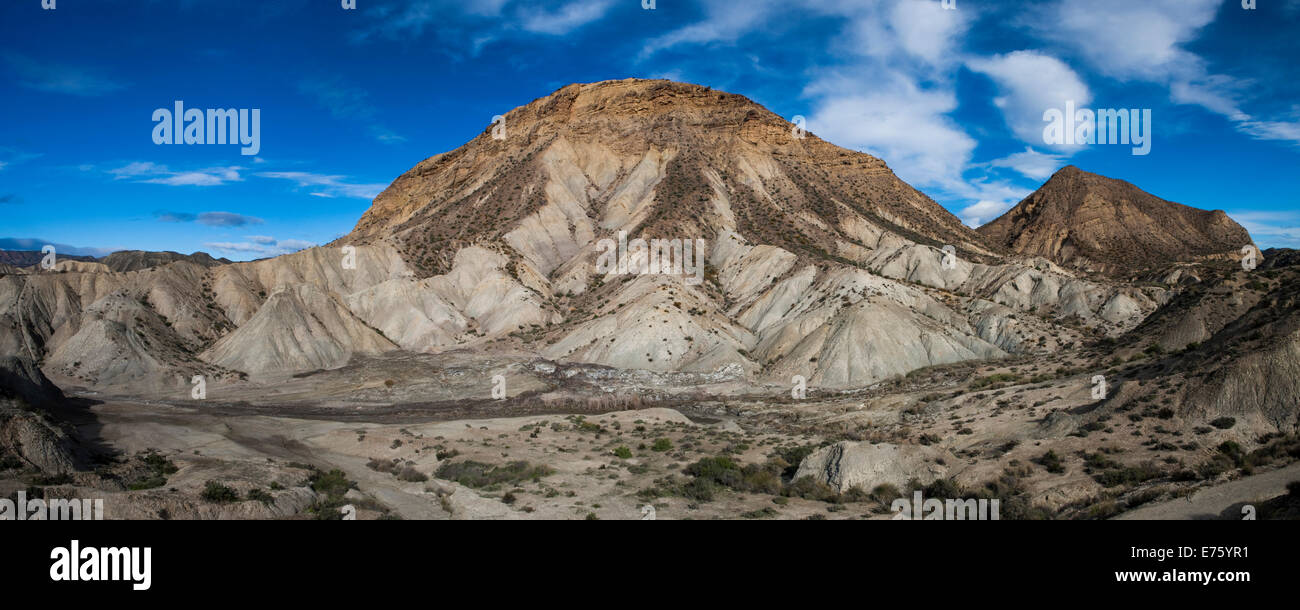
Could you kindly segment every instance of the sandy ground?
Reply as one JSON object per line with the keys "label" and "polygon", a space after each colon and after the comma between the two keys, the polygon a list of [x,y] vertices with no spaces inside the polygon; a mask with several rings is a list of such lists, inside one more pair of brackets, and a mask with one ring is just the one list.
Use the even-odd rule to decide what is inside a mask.
{"label": "sandy ground", "polygon": [[[771,495],[727,493],[710,502],[697,504],[679,497],[645,499],[637,493],[699,458],[718,455],[730,448],[739,462],[760,464],[774,447],[791,439],[784,436],[746,432],[730,417],[695,422],[676,410],[659,408],[612,412],[594,416],[554,415],[435,421],[415,417],[396,423],[391,413],[382,414],[381,423],[206,412],[186,406],[116,401],[98,404],[77,420],[83,433],[100,438],[105,445],[130,456],[155,449],[181,468],[168,482],[168,490],[194,495],[211,479],[239,488],[262,488],[296,470],[289,464],[310,464],[323,470],[339,468],[357,485],[349,497],[360,504],[381,506],[394,516],[409,519],[644,519],[650,505],[658,519],[699,519],[734,518],[758,510],[763,518],[803,518],[816,514],[831,518],[874,517],[879,508],[863,504],[832,508],[823,502],[793,498],[777,506]],[[474,489],[432,476],[443,463],[468,460],[499,466],[520,460],[551,470],[545,477]],[[403,464],[430,478],[426,481],[406,481],[371,466],[375,461]],[[669,439],[672,449],[657,451],[651,447],[657,439]],[[614,451],[622,446],[632,455],[620,458]],[[118,514],[138,518],[138,510]]]}

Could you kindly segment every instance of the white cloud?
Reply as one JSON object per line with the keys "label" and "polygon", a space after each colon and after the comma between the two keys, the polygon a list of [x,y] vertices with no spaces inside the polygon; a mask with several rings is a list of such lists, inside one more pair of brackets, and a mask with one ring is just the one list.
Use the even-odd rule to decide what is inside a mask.
{"label": "white cloud", "polygon": [[1241,114],[1238,105],[1239,92],[1242,87],[1236,80],[1226,76],[1219,75],[1205,77],[1194,82],[1186,80],[1173,82],[1170,86],[1171,101],[1181,104],[1198,105],[1219,114],[1231,117]]}
{"label": "white cloud", "polygon": [[1097,70],[1115,78],[1157,81],[1201,74],[1200,59],[1180,46],[1195,39],[1201,29],[1213,21],[1224,0],[1091,0],[1087,2],[1060,0],[1039,15],[1036,24],[1038,31],[1046,37],[1076,50]]}
{"label": "white cloud", "polygon": [[1277,247],[1300,248],[1300,213],[1295,212],[1257,211],[1241,211],[1239,212],[1229,212],[1229,216],[1245,228],[1262,248]]}
{"label": "white cloud", "polygon": [[574,0],[552,12],[533,10],[521,11],[521,26],[525,31],[554,35],[563,35],[603,17],[612,5],[612,0]]}
{"label": "white cloud", "polygon": [[316,246],[313,242],[295,239],[278,240],[268,236],[250,236],[247,241],[239,242],[205,242],[204,247],[224,253],[260,255],[266,257],[288,254]]}
{"label": "white cloud", "polygon": [[[1229,75],[1210,74],[1205,59],[1185,49],[1184,45],[1197,39],[1203,28],[1214,21],[1223,0],[1094,0],[1086,3],[1068,0],[1060,0],[1037,14],[1034,24],[1041,35],[1076,51],[1099,73],[1118,79],[1145,81],[1169,86],[1171,102],[1182,104],[1197,105],[1228,118],[1240,132],[1257,139],[1280,140],[1300,143],[1300,121],[1256,117],[1242,110],[1241,106],[1253,84]],[[1292,0],[1284,8],[1291,10],[1298,4]]]}
{"label": "white cloud", "polygon": [[981,226],[999,217],[1014,206],[1014,202],[983,200],[962,209],[959,216],[964,223],[974,228]]}
{"label": "white cloud", "polygon": [[744,3],[727,0],[704,1],[706,18],[652,39],[642,48],[641,59],[667,49],[692,45],[733,44],[748,36],[779,30],[784,19],[831,18],[842,22],[840,34],[827,40],[825,48],[806,49],[812,56],[828,52],[841,60],[837,65],[811,68],[812,79],[802,92],[809,99],[808,130],[838,145],[864,151],[886,160],[902,180],[954,198],[989,202],[1009,206],[1029,191],[1006,182],[964,178],[977,143],[950,114],[958,108],[955,77],[962,58],[960,47],[975,10],[943,10],[941,3],[912,0],[882,0],[874,3],[857,0],[762,0]]}
{"label": "white cloud", "polygon": [[946,115],[957,107],[955,93],[946,89],[922,89],[905,74],[891,73],[867,81],[845,76],[832,76],[815,81],[806,92],[817,99],[808,124],[809,130],[842,146],[864,151],[886,160],[899,175],[910,182],[926,185],[943,185],[959,180],[960,171],[969,163],[976,143],[957,123]]}
{"label": "white cloud", "polygon": [[988,165],[992,167],[1009,168],[1027,177],[1040,181],[1048,178],[1065,164],[1065,156],[1041,153],[1030,147],[1026,147],[1025,151],[1012,154],[1002,158],[991,161]]}
{"label": "white cloud", "polygon": [[311,187],[317,189],[310,194],[323,197],[345,197],[367,199],[373,199],[389,185],[383,184],[356,184],[345,182],[346,176],[317,174],[306,172],[262,172],[254,175],[265,178],[282,179],[293,181],[300,187]]}
{"label": "white cloud", "polygon": [[856,42],[874,56],[887,57],[899,50],[906,54],[934,65],[945,64],[955,60],[957,55],[954,51],[961,35],[965,32],[967,25],[963,12],[943,9],[940,2],[920,2],[905,0],[895,2],[878,13],[868,4],[854,18],[854,31]]}
{"label": "white cloud", "polygon": [[1007,54],[967,60],[967,67],[988,76],[998,85],[1000,96],[993,101],[1001,110],[1007,123],[1018,138],[1032,145],[1044,145],[1043,131],[1045,124],[1043,116],[1048,109],[1065,110],[1066,102],[1073,102],[1076,108],[1085,108],[1092,100],[1090,91],[1077,74],[1061,60],[1033,51],[1018,51]]}
{"label": "white cloud", "polygon": [[864,151],[886,160],[901,178],[919,186],[939,187],[949,192],[977,190],[962,179],[977,143],[949,114],[958,108],[954,78],[960,38],[968,25],[959,11],[944,10],[939,2],[915,2],[908,0],[891,0],[879,3],[865,3],[848,0],[802,0],[799,9],[845,19],[844,34],[831,45],[848,60],[846,66],[822,71],[803,91],[813,101],[808,129],[839,145]]}
{"label": "white cloud", "polygon": [[[354,41],[363,42],[378,37],[393,39],[419,39],[428,33],[463,46],[475,57],[487,44],[506,37],[519,34],[564,35],[603,18],[614,5],[616,0],[572,0],[551,11],[534,6],[541,3],[517,3],[523,6],[507,11],[511,0],[414,0],[398,11],[389,5],[381,6],[367,12],[370,22],[351,36]],[[456,20],[454,27],[444,27],[450,20]]]}
{"label": "white cloud", "polygon": [[784,11],[794,20],[815,17],[831,17],[845,20],[844,39],[835,43],[837,51],[854,56],[867,56],[882,60],[918,59],[931,64],[946,64],[955,58],[954,49],[967,26],[967,12],[944,10],[939,2],[924,2],[917,0],[885,0],[869,2],[858,0],[755,0],[744,2],[729,0],[705,0],[706,18],[649,40],[642,48],[641,59],[660,51],[682,45],[719,43],[730,44],[749,34],[766,29],[773,23],[785,18]]}
{"label": "white cloud", "polygon": [[130,179],[140,183],[157,184],[172,186],[213,186],[242,181],[240,173],[244,168],[239,166],[215,167],[195,170],[173,171],[168,166],[149,162],[133,162],[121,167],[106,171],[117,180]]}
{"label": "white cloud", "polygon": [[755,0],[744,2],[737,2],[733,0],[705,0],[704,5],[707,17],[702,21],[676,29],[668,33],[651,39],[643,47],[641,55],[643,59],[659,51],[685,44],[703,44],[719,42],[730,43],[762,26],[776,9],[788,5],[780,0]]}
{"label": "white cloud", "polygon": [[1246,118],[1238,122],[1239,129],[1257,139],[1270,140],[1284,140],[1300,144],[1300,121],[1262,121]]}

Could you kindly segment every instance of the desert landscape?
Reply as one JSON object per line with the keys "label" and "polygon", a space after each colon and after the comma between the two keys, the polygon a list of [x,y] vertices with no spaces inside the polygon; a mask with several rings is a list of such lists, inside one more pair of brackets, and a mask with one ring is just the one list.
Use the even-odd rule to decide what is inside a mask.
{"label": "desert landscape", "polygon": [[[348,234],[325,246],[239,263],[199,253],[121,251],[102,257],[62,257],[48,266],[41,251],[0,251],[0,497],[103,498],[108,519],[893,519],[898,498],[997,499],[1000,519],[1241,519],[1245,505],[1261,520],[1300,517],[1300,256],[1286,249],[1259,249],[1248,231],[1226,214],[1167,201],[1132,184],[1066,165],[1002,217],[973,230],[872,155],[835,146],[740,95],[668,80],[628,79],[566,86],[504,114],[505,134],[491,126],[459,148],[427,158],[392,181]],[[702,276],[654,271],[683,255],[638,244],[617,249],[614,271],[601,269],[602,241],[702,240]]]}

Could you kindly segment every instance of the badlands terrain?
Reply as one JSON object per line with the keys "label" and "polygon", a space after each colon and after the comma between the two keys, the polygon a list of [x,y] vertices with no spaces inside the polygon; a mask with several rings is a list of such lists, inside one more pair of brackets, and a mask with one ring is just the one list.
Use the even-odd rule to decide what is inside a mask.
{"label": "badlands terrain", "polygon": [[[1066,166],[1003,217],[973,231],[870,155],[837,148],[740,96],[669,81],[627,80],[568,86],[519,108],[463,146],[418,163],[378,196],[350,234],[333,243],[276,258],[236,263],[202,254],[127,252],[40,267],[40,252],[6,252],[0,270],[0,495],[104,498],[107,518],[237,518],[578,519],[891,518],[891,500],[921,489],[927,498],[998,498],[1002,519],[1147,518],[1240,518],[1242,503],[1257,507],[1259,519],[1297,515],[1300,402],[1300,270],[1294,251],[1257,251],[1248,233],[1226,215],[1165,201],[1130,184]],[[703,240],[703,275],[603,272],[601,243],[624,232],[630,239]],[[634,247],[617,253],[635,271],[652,254]]]}

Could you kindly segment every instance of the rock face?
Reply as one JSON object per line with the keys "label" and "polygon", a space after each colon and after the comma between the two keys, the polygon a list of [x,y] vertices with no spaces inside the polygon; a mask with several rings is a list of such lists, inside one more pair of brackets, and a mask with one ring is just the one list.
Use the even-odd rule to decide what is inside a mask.
{"label": "rock face", "polygon": [[1041,187],[1001,217],[979,228],[978,232],[996,244],[1022,254],[1044,257],[1064,266],[1118,275],[1132,274],[1145,269],[1161,267],[1176,262],[1212,257],[1235,258],[1244,246],[1254,245],[1249,234],[1223,212],[1201,210],[1160,199],[1126,182],[1090,173],[1069,165],[1060,170]]}
{"label": "rock face", "polygon": [[15,458],[50,475],[75,471],[80,458],[79,447],[66,430],[42,410],[64,399],[62,392],[50,382],[30,360],[12,356],[0,357],[0,459],[11,460]]}
{"label": "rock face", "polygon": [[312,284],[300,284],[283,288],[272,294],[254,316],[236,330],[215,343],[202,357],[206,360],[224,367],[244,371],[272,370],[277,371],[319,368],[334,368],[345,364],[354,353],[377,354],[397,347],[354,315],[335,298]]}
{"label": "rock face", "polygon": [[841,492],[857,487],[870,493],[877,485],[889,484],[903,490],[913,477],[925,485],[945,476],[949,469],[937,462],[941,460],[952,464],[953,457],[930,447],[912,445],[902,446],[884,443],[874,445],[862,442],[842,441],[813,452],[800,463],[795,479],[808,476]]}
{"label": "rock face", "polygon": [[15,398],[20,399],[33,406],[42,406],[63,400],[64,396],[61,390],[51,382],[31,360],[15,356],[0,356],[0,398]]}
{"label": "rock face", "polygon": [[1188,412],[1205,420],[1223,416],[1244,419],[1251,428],[1282,432],[1293,432],[1300,427],[1300,331],[1295,331],[1263,350],[1241,356],[1233,361],[1218,374],[1211,377],[1202,385],[1202,389],[1191,396]]}

